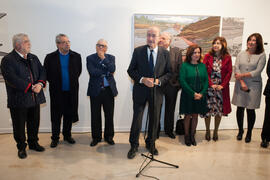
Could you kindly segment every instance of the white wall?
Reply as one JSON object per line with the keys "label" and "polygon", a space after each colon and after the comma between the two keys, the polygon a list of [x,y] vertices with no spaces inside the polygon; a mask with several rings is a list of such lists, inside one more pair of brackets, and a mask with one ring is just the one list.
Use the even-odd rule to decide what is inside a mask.
{"label": "white wall", "polygon": [[[5,46],[0,49],[8,52],[12,49],[11,44],[11,38],[16,33],[23,32],[28,34],[31,40],[32,46],[32,52],[37,55],[42,63],[46,54],[51,52],[56,49],[54,41],[56,33],[64,33],[68,35],[71,41],[71,48],[81,54],[83,59],[83,72],[80,78],[80,97],[79,110],[80,122],[73,126],[73,131],[90,131],[90,110],[89,99],[86,95],[87,86],[89,77],[85,66],[86,64],[85,60],[86,56],[95,52],[95,43],[100,38],[108,39],[109,47],[108,52],[116,56],[116,71],[115,76],[117,83],[119,94],[115,100],[115,131],[129,131],[132,119],[132,85],[126,71],[128,67],[131,57],[133,51],[132,47],[133,41],[133,13],[158,14],[199,15],[212,15],[228,17],[241,17],[245,18],[244,32],[243,44],[244,49],[247,36],[254,32],[258,32],[262,34],[264,41],[269,42],[270,38],[269,28],[270,30],[269,12],[270,0],[260,0],[256,1],[250,0],[226,0],[222,1],[212,0],[195,0],[191,1],[175,0],[135,0],[117,0],[111,1],[101,0],[97,1],[85,0],[26,0],[22,1],[14,0],[1,0],[0,5],[0,12],[8,13],[8,15],[0,20],[0,26],[3,25],[2,20],[7,21],[7,36],[0,40],[4,42]],[[0,132],[12,132],[9,111],[6,107],[6,96],[5,87],[2,82],[0,85],[0,111],[1,117]],[[48,88],[46,91],[47,103],[41,107],[41,122],[40,131],[50,131],[49,99]],[[235,108],[233,105],[233,111],[228,117],[224,118],[221,124],[221,128],[236,128]],[[255,127],[262,127],[263,116],[264,112],[264,97],[262,97],[261,109],[257,110],[257,119]],[[199,119],[198,129],[204,129],[204,121]],[[264,86],[266,82],[266,75],[264,69]],[[269,50],[268,46],[264,46],[268,55]],[[175,114],[177,115],[178,111],[178,101]],[[233,91],[233,84],[231,84],[231,96]]]}

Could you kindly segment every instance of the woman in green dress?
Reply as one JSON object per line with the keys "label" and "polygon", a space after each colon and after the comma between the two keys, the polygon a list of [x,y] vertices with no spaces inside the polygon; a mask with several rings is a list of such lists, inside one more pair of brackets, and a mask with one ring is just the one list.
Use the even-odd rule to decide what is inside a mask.
{"label": "woman in green dress", "polygon": [[186,61],[182,65],[180,71],[179,78],[182,89],[181,97],[180,102],[180,113],[185,115],[184,119],[185,137],[185,144],[188,146],[192,145],[196,146],[195,134],[198,120],[198,114],[202,114],[202,115],[206,114],[208,110],[207,108],[206,97],[208,85],[208,76],[207,71],[205,65],[201,61],[201,47],[195,44],[188,47],[186,55]]}

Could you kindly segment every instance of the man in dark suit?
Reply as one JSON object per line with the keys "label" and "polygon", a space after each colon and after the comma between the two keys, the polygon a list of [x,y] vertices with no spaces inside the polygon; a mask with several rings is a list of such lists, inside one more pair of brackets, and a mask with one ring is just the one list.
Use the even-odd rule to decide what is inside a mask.
{"label": "man in dark suit", "polygon": [[64,140],[73,145],[75,142],[71,135],[72,123],[79,121],[78,112],[78,101],[79,79],[82,69],[81,58],[80,54],[70,50],[70,42],[68,37],[64,34],[60,34],[56,36],[56,45],[58,50],[49,54],[45,57],[44,64],[46,71],[47,75],[47,79],[49,83],[50,101],[51,118],[52,128],[51,147],[53,148],[57,146],[59,142],[60,128],[62,115],[63,117],[63,127],[62,131],[64,138]]}
{"label": "man in dark suit", "polygon": [[46,84],[46,75],[45,70],[42,66],[37,56],[30,53],[31,46],[29,38],[26,34],[21,33],[13,36],[13,46],[14,50],[3,58],[1,64],[1,70],[5,81],[7,94],[8,98],[7,105],[10,110],[13,128],[13,132],[14,138],[17,144],[18,152],[18,157],[22,159],[28,157],[25,150],[27,145],[25,141],[26,141],[25,132],[25,123],[27,126],[27,141],[30,149],[41,152],[46,149],[38,144],[38,134],[40,119],[40,104],[45,103],[45,97],[42,89]]}
{"label": "man in dark suit", "polygon": [[174,118],[176,101],[178,92],[180,89],[179,76],[179,72],[182,62],[182,55],[180,49],[176,47],[170,47],[171,41],[171,35],[167,32],[162,32],[160,36],[160,40],[158,45],[163,47],[169,51],[170,57],[170,61],[172,69],[172,76],[168,83],[164,86],[162,88],[163,92],[165,96],[165,109],[164,128],[165,134],[167,134],[170,138],[175,139],[175,136],[173,132],[174,126]]}
{"label": "man in dark suit", "polygon": [[112,55],[106,53],[108,46],[106,40],[100,39],[96,45],[96,53],[92,54],[87,57],[87,67],[90,77],[87,94],[90,98],[91,110],[91,121],[92,141],[89,146],[95,146],[101,141],[102,137],[102,130],[101,107],[103,106],[105,117],[105,123],[104,138],[107,143],[111,145],[115,144],[113,139],[114,135],[114,126],[113,122],[114,108],[114,98],[118,93],[115,80],[113,76],[116,68],[115,65],[115,57]]}
{"label": "man in dark suit", "polygon": [[[139,142],[139,136],[141,128],[144,109],[147,101],[149,105],[149,118],[148,135],[146,141],[146,147],[153,155],[158,155],[158,151],[155,146],[155,142],[158,128],[163,92],[162,94],[161,86],[165,85],[171,77],[171,69],[169,56],[169,52],[163,48],[158,46],[160,31],[158,27],[150,27],[147,32],[147,45],[142,46],[135,48],[133,54],[131,62],[127,71],[130,77],[134,80],[133,93],[133,118],[129,140],[131,147],[127,155],[128,158],[131,159],[135,157],[138,150]],[[155,88],[155,97],[153,92]],[[154,98],[155,102],[152,102]],[[152,87],[157,86],[154,88]]]}

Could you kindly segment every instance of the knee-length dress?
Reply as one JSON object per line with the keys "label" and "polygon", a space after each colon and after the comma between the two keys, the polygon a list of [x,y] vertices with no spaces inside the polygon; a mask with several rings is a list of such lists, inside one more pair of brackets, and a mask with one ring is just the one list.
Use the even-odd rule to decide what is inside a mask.
{"label": "knee-length dress", "polygon": [[266,56],[264,52],[260,54],[254,54],[250,55],[247,51],[243,51],[238,54],[235,64],[235,73],[245,73],[249,72],[251,73],[251,77],[243,79],[247,86],[250,90],[250,92],[246,92],[241,90],[240,87],[241,87],[240,82],[236,79],[234,90],[232,101],[232,105],[233,104],[240,107],[244,107],[248,109],[258,109],[260,106],[262,90],[262,82],[261,73],[266,63]]}
{"label": "knee-length dress", "polygon": [[[207,106],[209,111],[207,112],[205,117],[216,116],[222,116],[223,114],[223,101],[222,90],[215,90],[211,87],[209,85],[207,92]],[[214,57],[213,60],[213,66],[212,71],[210,76],[211,78],[211,82],[215,85],[220,85],[221,83],[221,71],[222,59],[220,58]]]}
{"label": "knee-length dress", "polygon": [[[206,101],[206,93],[208,86],[208,77],[205,65],[202,63],[197,64],[193,64],[186,62],[184,62],[181,67],[179,75],[179,79],[182,89],[180,103],[180,107],[179,114],[204,114],[208,111]],[[202,94],[204,96],[199,100],[195,100],[194,97],[195,92],[198,93]]]}

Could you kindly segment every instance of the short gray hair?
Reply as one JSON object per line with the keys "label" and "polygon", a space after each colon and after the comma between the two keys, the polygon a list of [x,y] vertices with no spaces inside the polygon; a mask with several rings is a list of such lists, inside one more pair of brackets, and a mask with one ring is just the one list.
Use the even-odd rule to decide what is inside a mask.
{"label": "short gray hair", "polygon": [[108,44],[106,40],[101,38],[101,39],[98,40],[97,43],[102,42],[106,43],[107,46]]}
{"label": "short gray hair", "polygon": [[57,35],[55,40],[56,44],[62,43],[61,42],[61,37],[69,37],[66,35],[61,33]]}
{"label": "short gray hair", "polygon": [[13,48],[16,49],[16,44],[19,43],[17,44],[22,44],[23,43],[23,39],[24,37],[28,37],[28,35],[23,33],[17,33],[19,34],[15,34],[12,39]]}

